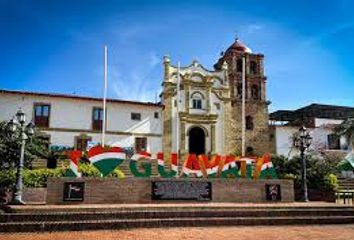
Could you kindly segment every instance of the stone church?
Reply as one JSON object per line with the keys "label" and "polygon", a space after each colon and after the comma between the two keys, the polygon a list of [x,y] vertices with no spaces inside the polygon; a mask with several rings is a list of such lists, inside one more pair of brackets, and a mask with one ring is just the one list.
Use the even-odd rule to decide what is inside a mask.
{"label": "stone church", "polygon": [[[245,137],[246,155],[259,155],[269,151],[270,136],[268,126],[268,108],[269,102],[266,98],[266,78],[264,74],[264,55],[254,53],[237,38],[234,43],[222,54],[214,66],[214,70],[205,69],[198,61],[193,61],[191,65],[180,68],[180,100],[178,105],[177,98],[177,66],[172,65],[169,57],[164,57],[164,71],[163,90],[161,96],[164,107],[163,112],[163,130],[162,149],[167,156],[172,152],[177,152],[177,136],[180,143],[180,154],[184,156],[189,153],[204,154],[241,154],[241,144],[242,122],[241,110],[242,96],[242,58],[245,57],[246,80],[245,95],[246,100],[245,109]],[[179,123],[179,132],[176,128]]]}

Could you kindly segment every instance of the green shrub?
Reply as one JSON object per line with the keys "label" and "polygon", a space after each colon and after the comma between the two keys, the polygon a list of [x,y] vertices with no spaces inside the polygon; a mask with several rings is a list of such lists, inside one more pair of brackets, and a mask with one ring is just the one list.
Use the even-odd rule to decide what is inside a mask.
{"label": "green shrub", "polygon": [[[25,188],[26,187],[32,188],[45,187],[47,186],[47,179],[50,177],[63,177],[68,168],[64,167],[65,168],[45,169],[33,169],[35,170],[28,169],[24,169],[23,174],[23,178]],[[15,186],[16,182],[16,170],[0,170],[0,187],[11,187]],[[80,163],[80,172],[82,173],[82,177],[101,177],[101,172],[93,166],[87,163]],[[112,173],[108,175],[108,177],[119,178],[124,178],[125,174],[117,167]]]}
{"label": "green shrub", "polygon": [[288,173],[283,175],[280,177],[283,179],[295,180],[294,181],[298,179],[298,176],[294,174]]}
{"label": "green shrub", "polygon": [[79,167],[79,171],[82,173],[82,177],[101,177],[101,174],[97,168],[96,168],[92,165],[85,163],[80,163]]}
{"label": "green shrub", "polygon": [[55,168],[57,169],[40,169],[30,170],[28,169],[24,170],[24,184],[26,187],[30,187],[34,188],[39,187],[46,187],[47,185],[47,179],[50,177],[62,177],[64,172],[64,170],[60,168]]}
{"label": "green shrub", "polygon": [[337,165],[337,169],[340,171],[352,171],[353,169],[352,165],[347,161],[343,161],[341,162]]}
{"label": "green shrub", "polygon": [[333,190],[336,190],[338,187],[338,180],[336,175],[332,174],[327,174],[329,175],[326,175],[324,179],[325,187],[326,188]]}
{"label": "green shrub", "polygon": [[3,187],[14,186],[14,185],[16,181],[16,172],[13,170],[3,170],[1,171],[0,172],[0,187]]}
{"label": "green shrub", "polygon": [[[307,153],[306,155],[307,175],[307,179],[308,187],[312,189],[321,189],[325,188],[330,189],[334,189],[336,186],[336,181],[337,179],[335,174],[337,170],[336,166],[339,160],[340,156],[330,155],[325,155],[321,156]],[[289,160],[282,156],[277,156],[272,156],[272,161],[280,178],[290,179],[294,179],[294,185],[296,189],[300,189],[302,185],[301,171],[302,165],[302,161],[300,156],[295,156]]]}
{"label": "green shrub", "polygon": [[124,175],[123,171],[118,168],[116,168],[110,175],[109,173],[109,177],[118,178],[120,179],[125,178],[125,173]]}
{"label": "green shrub", "polygon": [[[65,169],[57,168],[55,169],[37,169],[33,170],[29,169],[24,169],[23,174],[23,179],[25,188],[26,187],[36,188],[37,187],[46,187],[47,185],[47,181],[48,177],[59,177],[63,176],[64,170]],[[14,170],[2,170],[4,171],[0,171],[0,186],[4,187],[7,186],[15,186],[16,182],[16,171]]]}

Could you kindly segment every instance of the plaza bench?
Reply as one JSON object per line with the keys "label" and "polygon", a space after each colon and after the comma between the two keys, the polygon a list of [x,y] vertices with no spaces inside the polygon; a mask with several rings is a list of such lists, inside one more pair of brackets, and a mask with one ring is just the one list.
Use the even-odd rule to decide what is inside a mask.
{"label": "plaza bench", "polygon": [[336,199],[336,203],[342,203],[341,199],[343,199],[343,203],[346,204],[354,204],[354,190],[339,190],[335,192]]}

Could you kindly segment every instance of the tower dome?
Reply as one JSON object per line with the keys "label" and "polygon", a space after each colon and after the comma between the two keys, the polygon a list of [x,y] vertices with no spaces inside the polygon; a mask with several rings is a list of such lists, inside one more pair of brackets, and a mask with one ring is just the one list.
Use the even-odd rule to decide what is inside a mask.
{"label": "tower dome", "polygon": [[252,53],[251,49],[249,48],[237,38],[236,38],[234,43],[229,47],[227,51],[236,51],[241,52]]}

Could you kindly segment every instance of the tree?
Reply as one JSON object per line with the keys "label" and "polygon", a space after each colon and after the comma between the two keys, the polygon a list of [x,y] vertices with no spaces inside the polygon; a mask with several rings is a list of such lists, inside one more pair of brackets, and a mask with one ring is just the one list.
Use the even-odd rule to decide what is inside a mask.
{"label": "tree", "polygon": [[[317,155],[312,154],[308,154],[306,158],[308,188],[315,189],[331,188],[334,186],[329,186],[328,179],[330,175],[335,175],[337,171],[336,166],[339,160],[338,159],[334,160],[332,156],[325,155],[321,157]],[[301,189],[302,184],[301,173],[301,161],[300,156],[295,156],[288,160],[285,156],[280,156],[272,155],[272,161],[280,178],[290,179],[294,180],[295,189]]]}
{"label": "tree", "polygon": [[353,152],[354,150],[354,118],[348,118],[348,119],[344,121],[339,125],[336,127],[335,131],[338,136],[342,136],[346,138],[347,142],[351,145],[352,149]]}
{"label": "tree", "polygon": [[[21,142],[19,137],[19,129],[18,132],[12,133],[9,130],[6,122],[0,122],[0,169],[6,169],[15,168],[19,162],[20,154],[20,148]],[[31,164],[34,159],[39,157],[46,156],[48,149],[48,143],[41,132],[35,130],[34,136],[32,138],[27,140],[25,150],[24,164],[26,168],[31,168]]]}

